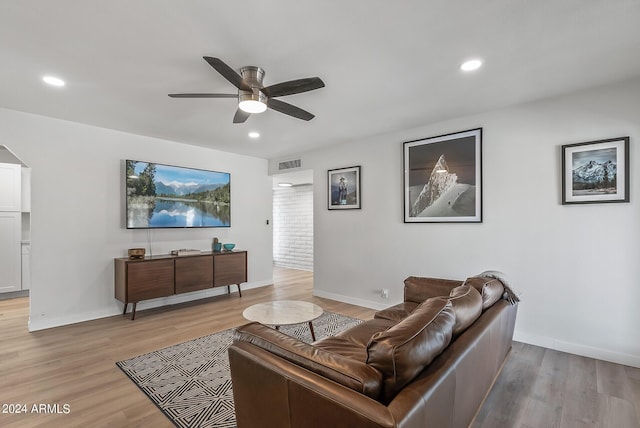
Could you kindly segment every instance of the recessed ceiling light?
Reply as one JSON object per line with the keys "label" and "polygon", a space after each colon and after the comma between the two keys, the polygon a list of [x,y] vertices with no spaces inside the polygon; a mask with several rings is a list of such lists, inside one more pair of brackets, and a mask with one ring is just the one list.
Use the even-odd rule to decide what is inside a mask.
{"label": "recessed ceiling light", "polygon": [[293,185],[292,183],[286,182],[282,182],[278,183],[278,186],[283,187],[292,187]]}
{"label": "recessed ceiling light", "polygon": [[248,136],[253,139],[256,139],[260,137],[260,135],[259,133],[255,131],[252,131],[248,133]]}
{"label": "recessed ceiling light", "polygon": [[44,82],[50,85],[60,87],[65,86],[65,82],[61,79],[53,76],[44,76],[42,79]]}
{"label": "recessed ceiling light", "polygon": [[464,71],[471,71],[476,70],[482,66],[482,61],[478,59],[474,59],[465,62],[461,64],[460,69]]}

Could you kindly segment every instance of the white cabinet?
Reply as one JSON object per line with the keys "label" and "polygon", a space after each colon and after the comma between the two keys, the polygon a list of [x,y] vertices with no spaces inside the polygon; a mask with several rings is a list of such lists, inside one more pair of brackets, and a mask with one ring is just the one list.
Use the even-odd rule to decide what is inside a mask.
{"label": "white cabinet", "polygon": [[22,191],[21,186],[22,169],[20,164],[0,163],[0,292],[20,291],[22,287],[21,280],[21,239],[22,231],[21,222],[22,216],[21,195]]}
{"label": "white cabinet", "polygon": [[17,164],[0,163],[0,211],[15,211],[20,212],[22,207],[21,204],[21,195],[22,191],[21,180],[22,176],[21,165]]}
{"label": "white cabinet", "polygon": [[19,291],[22,289],[21,278],[21,228],[21,212],[0,212],[0,292],[6,292]]}

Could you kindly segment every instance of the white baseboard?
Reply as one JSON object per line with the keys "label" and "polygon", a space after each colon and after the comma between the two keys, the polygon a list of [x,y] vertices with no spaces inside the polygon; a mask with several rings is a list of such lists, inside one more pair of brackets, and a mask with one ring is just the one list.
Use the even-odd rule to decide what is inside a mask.
{"label": "white baseboard", "polygon": [[[31,332],[103,318],[122,314],[123,306],[118,302],[114,302],[113,307],[94,311],[72,314],[61,317],[45,317],[35,320],[30,318],[27,329]],[[137,311],[186,302],[221,295],[228,293],[226,287],[218,287],[156,299],[149,300],[138,303],[136,310]],[[270,285],[274,284],[272,280],[266,280],[243,284],[241,285],[242,291],[246,290]],[[231,285],[231,292],[237,292],[237,286]]]}
{"label": "white baseboard", "polygon": [[553,338],[533,335],[516,331],[514,334],[514,340],[520,342],[568,353],[629,366],[633,367],[640,368],[640,356],[613,351],[606,349],[598,348],[580,344],[560,340]]}
{"label": "white baseboard", "polygon": [[29,317],[28,326],[28,330],[32,332],[72,324],[113,316],[118,314],[122,314],[122,311],[115,311],[112,309],[104,309],[102,310],[72,314],[59,317],[45,317],[35,320]]}

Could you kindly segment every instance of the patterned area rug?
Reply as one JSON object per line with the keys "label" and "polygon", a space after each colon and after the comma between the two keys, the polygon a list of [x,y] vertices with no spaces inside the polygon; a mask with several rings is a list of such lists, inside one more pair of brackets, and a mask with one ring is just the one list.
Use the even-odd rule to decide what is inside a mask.
{"label": "patterned area rug", "polygon": [[[227,350],[233,341],[234,329],[230,329],[115,363],[165,414],[177,427],[202,428],[206,427],[227,428],[236,427],[232,390]],[[312,322],[317,339],[333,335],[363,321],[330,312],[325,312],[322,316]],[[312,341],[307,323],[279,327],[280,331],[308,343]]]}

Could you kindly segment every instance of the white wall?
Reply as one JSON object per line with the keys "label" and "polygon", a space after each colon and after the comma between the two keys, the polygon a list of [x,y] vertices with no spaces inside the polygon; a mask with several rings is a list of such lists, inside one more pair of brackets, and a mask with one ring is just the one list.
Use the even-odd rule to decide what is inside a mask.
{"label": "white wall", "polygon": [[273,189],[273,227],[274,243],[273,258],[275,266],[313,271],[313,184]]}
{"label": "white wall", "polygon": [[[404,277],[415,275],[462,279],[488,269],[503,270],[522,294],[516,328],[516,340],[640,367],[640,262],[640,186],[638,182],[640,163],[640,83],[639,79],[632,81],[557,98],[357,141],[302,155],[304,166],[314,169],[315,192],[314,209],[315,240],[314,291],[317,295],[377,308],[401,302]],[[403,224],[402,142],[469,129],[483,127],[483,192],[484,222],[480,224]],[[561,206],[561,145],[630,135],[631,203]],[[362,210],[328,211],[325,202],[327,169],[362,165]],[[380,288],[390,288],[390,300],[380,298]]]}
{"label": "white wall", "polygon": [[[271,179],[267,174],[266,160],[149,138],[0,108],[0,141],[32,168],[31,265],[32,272],[30,329],[35,330],[122,313],[122,305],[114,297],[114,258],[126,256],[127,249],[133,247],[147,247],[147,231],[127,230],[123,224],[123,159],[132,159],[227,172],[231,173],[231,228],[183,230],[150,230],[153,254],[167,253],[174,248],[194,248],[210,250],[212,237],[217,236],[224,242],[235,242],[238,249],[248,249],[248,287],[272,284],[272,230],[264,222],[272,216]],[[138,305],[139,309],[227,292],[224,288],[144,302]]]}

